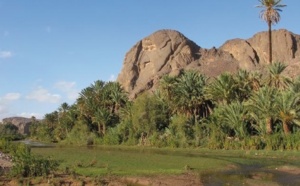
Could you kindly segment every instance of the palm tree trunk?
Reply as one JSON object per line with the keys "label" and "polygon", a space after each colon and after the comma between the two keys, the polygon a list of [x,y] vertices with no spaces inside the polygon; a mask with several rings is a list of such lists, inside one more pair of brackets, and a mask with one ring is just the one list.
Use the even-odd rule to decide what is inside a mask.
{"label": "palm tree trunk", "polygon": [[103,135],[105,135],[106,131],[106,125],[107,124],[103,123]]}
{"label": "palm tree trunk", "polygon": [[101,123],[99,121],[98,126],[98,132],[100,136],[101,134]]}
{"label": "palm tree trunk", "polygon": [[290,134],[290,129],[288,123],[285,121],[283,121],[283,128],[284,132],[286,135]]}
{"label": "palm tree trunk", "polygon": [[266,130],[267,134],[272,134],[273,130],[272,132],[272,119],[273,118],[269,117],[267,118],[266,119]]}
{"label": "palm tree trunk", "polygon": [[269,29],[268,31],[269,39],[269,64],[272,64],[272,34],[271,25],[272,27],[271,23],[272,25],[271,21],[268,21],[268,25]]}

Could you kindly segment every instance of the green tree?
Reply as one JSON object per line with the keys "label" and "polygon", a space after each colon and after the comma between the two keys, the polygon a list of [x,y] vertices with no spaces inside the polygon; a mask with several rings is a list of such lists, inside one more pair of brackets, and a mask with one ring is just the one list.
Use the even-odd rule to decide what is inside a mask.
{"label": "green tree", "polygon": [[290,91],[284,91],[279,94],[277,101],[277,107],[278,117],[280,121],[281,121],[283,125],[283,129],[285,134],[290,134],[290,127],[295,124],[300,126],[300,95],[299,93],[295,94],[294,92]]}
{"label": "green tree", "polygon": [[228,104],[232,101],[236,99],[237,96],[235,95],[237,94],[235,81],[232,75],[228,73],[224,73],[220,75],[214,80],[206,87],[205,94],[207,97],[207,99],[209,99],[213,101],[215,105],[220,104],[224,104],[222,105]]}
{"label": "green tree", "polygon": [[268,67],[269,72],[267,77],[266,79],[266,83],[267,85],[275,88],[278,89],[282,90],[288,87],[292,82],[290,79],[282,74],[286,68],[288,66],[284,64],[279,62],[276,62],[272,64]]}
{"label": "green tree", "polygon": [[104,135],[106,134],[106,130],[107,126],[111,119],[111,113],[105,108],[100,108],[102,107],[98,108],[96,112],[94,113],[94,117],[92,119],[93,122],[97,123],[98,127],[98,131],[99,135]]}
{"label": "green tree", "polygon": [[106,94],[105,99],[107,102],[109,108],[110,106],[110,110],[112,114],[117,114],[120,108],[125,106],[126,102],[128,101],[128,97],[124,90],[122,89],[121,85],[117,82],[110,82],[105,85]]}
{"label": "green tree", "polygon": [[257,91],[260,87],[260,83],[261,75],[255,72],[251,73],[245,70],[239,70],[234,76],[233,74],[234,84],[235,84],[234,87],[236,97],[236,101],[237,100],[241,102],[247,100],[250,96],[252,92],[253,91]]}
{"label": "green tree", "polygon": [[248,109],[253,118],[256,120],[256,124],[259,125],[264,122],[264,126],[257,126],[261,128],[261,132],[265,132],[270,135],[273,131],[272,127],[272,122],[276,116],[276,99],[278,91],[274,88],[266,86],[261,88],[257,91],[252,94],[249,99],[246,103]]}
{"label": "green tree", "polygon": [[146,94],[139,95],[134,101],[131,109],[132,115],[132,125],[133,131],[132,131],[135,135],[135,137],[145,142],[146,141],[155,133],[159,133],[164,131],[164,130],[168,125],[169,124],[168,111],[165,107],[164,103],[158,100],[157,96],[149,94],[150,93],[144,93]]}
{"label": "green tree", "polygon": [[174,91],[173,91],[175,88],[176,78],[178,77],[168,75],[164,75],[166,76],[163,76],[159,83],[159,89],[161,90],[161,94],[163,94],[167,101],[170,102],[172,101],[172,98],[174,94]]}
{"label": "green tree", "polygon": [[247,111],[243,104],[239,102],[234,102],[230,104],[222,106],[218,108],[219,112],[216,112],[218,119],[218,123],[224,127],[222,128],[227,128],[227,134],[231,135],[230,134],[232,131],[234,136],[239,138],[243,138],[249,135],[249,132],[247,120]]}
{"label": "green tree", "polygon": [[206,116],[208,112],[209,108],[209,104],[208,100],[205,99],[204,93],[204,89],[207,83],[207,79],[205,76],[194,71],[187,71],[182,74],[182,75],[178,77],[175,86],[173,99],[175,103],[175,104],[179,110],[180,111],[188,116],[191,116],[196,120],[198,116]]}
{"label": "green tree", "polygon": [[272,62],[272,24],[277,24],[280,20],[280,16],[279,12],[283,11],[280,8],[287,6],[279,3],[281,3],[281,0],[259,0],[260,4],[260,5],[256,6],[259,8],[263,8],[263,9],[260,13],[260,18],[267,22],[268,26],[269,45],[269,64],[273,63]]}

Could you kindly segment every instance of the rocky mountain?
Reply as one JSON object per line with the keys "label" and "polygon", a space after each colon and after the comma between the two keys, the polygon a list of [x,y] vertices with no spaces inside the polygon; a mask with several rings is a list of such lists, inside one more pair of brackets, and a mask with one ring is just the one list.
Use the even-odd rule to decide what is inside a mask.
{"label": "rocky mountain", "polygon": [[[219,48],[206,49],[202,48],[179,32],[174,30],[160,30],[156,32],[136,43],[127,53],[124,60],[122,69],[117,80],[129,94],[131,98],[147,90],[155,89],[161,77],[167,74],[176,75],[183,69],[191,69],[199,71],[209,77],[214,77],[224,72],[228,72],[233,73],[240,69],[255,70],[263,68],[267,64],[268,58],[268,32],[262,32],[255,34],[251,39],[233,39],[226,42]],[[295,34],[286,30],[281,29],[273,31],[273,57],[274,61],[286,62],[289,66],[286,70],[287,74],[293,77],[300,73],[300,35]]]}
{"label": "rocky mountain", "polygon": [[20,117],[10,117],[8,118],[4,118],[2,121],[3,124],[9,124],[9,123],[14,125],[19,128],[18,129],[18,130],[20,134],[29,134],[29,128],[32,122],[32,119],[28,118]]}

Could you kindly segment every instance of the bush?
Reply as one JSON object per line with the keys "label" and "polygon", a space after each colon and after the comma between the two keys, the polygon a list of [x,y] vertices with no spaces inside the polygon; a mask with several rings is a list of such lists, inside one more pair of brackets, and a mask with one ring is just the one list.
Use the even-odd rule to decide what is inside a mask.
{"label": "bush", "polygon": [[13,176],[29,177],[42,176],[48,176],[49,174],[57,169],[59,165],[59,162],[50,158],[46,158],[39,156],[32,155],[29,147],[23,144],[17,144],[14,149],[12,153],[13,160],[14,166],[12,167],[11,174]]}
{"label": "bush", "polygon": [[15,140],[20,140],[24,138],[24,136],[18,132],[18,127],[17,127],[14,125],[10,123],[4,125],[0,125],[0,137],[1,139],[12,140],[10,141]]}
{"label": "bush", "polygon": [[121,141],[121,140],[118,133],[117,128],[109,128],[103,138],[103,143],[106,145],[119,145]]}

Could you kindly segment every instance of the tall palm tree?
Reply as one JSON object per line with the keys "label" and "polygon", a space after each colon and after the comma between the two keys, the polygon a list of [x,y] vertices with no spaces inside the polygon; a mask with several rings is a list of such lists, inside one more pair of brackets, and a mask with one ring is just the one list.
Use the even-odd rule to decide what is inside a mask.
{"label": "tall palm tree", "polygon": [[279,3],[281,3],[281,0],[259,0],[260,4],[260,5],[256,6],[259,8],[263,8],[263,9],[260,13],[260,18],[267,22],[268,26],[269,45],[269,62],[271,65],[272,61],[272,33],[271,28],[272,30],[272,24],[277,24],[280,20],[280,16],[279,12],[283,11],[280,8],[287,6]]}

